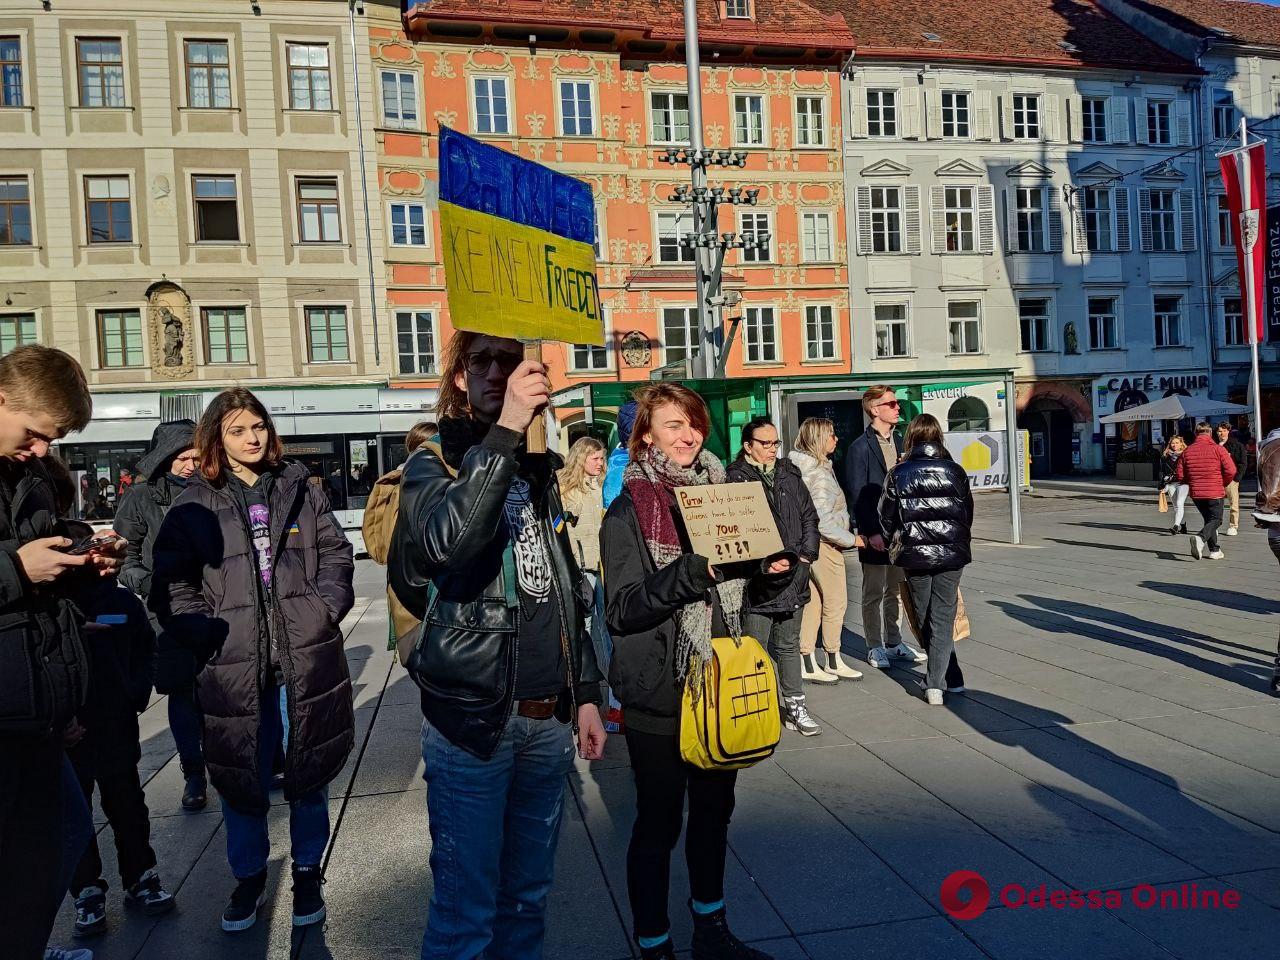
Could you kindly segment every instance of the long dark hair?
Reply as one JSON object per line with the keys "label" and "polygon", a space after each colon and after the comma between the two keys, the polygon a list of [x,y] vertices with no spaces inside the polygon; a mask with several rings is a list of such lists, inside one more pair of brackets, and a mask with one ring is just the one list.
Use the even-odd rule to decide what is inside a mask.
{"label": "long dark hair", "polygon": [[[929,414],[920,414],[913,419],[908,426],[904,440],[903,449],[904,456],[910,452],[914,446],[925,443],[934,443],[941,447],[943,443],[943,433],[939,421],[933,416]],[[949,456],[943,446],[942,452],[949,460]]]}
{"label": "long dark hair", "polygon": [[246,410],[263,421],[269,431],[263,464],[269,467],[276,467],[283,459],[283,445],[270,414],[253,392],[244,387],[232,387],[218,394],[205,410],[196,428],[194,441],[200,460],[200,473],[212,486],[219,487],[225,482],[225,473],[231,468],[222,441],[222,426],[227,416]]}

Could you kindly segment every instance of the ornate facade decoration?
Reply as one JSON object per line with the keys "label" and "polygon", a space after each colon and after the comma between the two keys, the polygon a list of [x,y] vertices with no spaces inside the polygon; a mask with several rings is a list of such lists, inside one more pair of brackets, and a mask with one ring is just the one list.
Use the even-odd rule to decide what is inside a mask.
{"label": "ornate facade decoration", "polygon": [[168,280],[151,285],[147,292],[147,311],[152,371],[158,376],[173,380],[186,379],[194,373],[194,348],[190,298],[182,288]]}

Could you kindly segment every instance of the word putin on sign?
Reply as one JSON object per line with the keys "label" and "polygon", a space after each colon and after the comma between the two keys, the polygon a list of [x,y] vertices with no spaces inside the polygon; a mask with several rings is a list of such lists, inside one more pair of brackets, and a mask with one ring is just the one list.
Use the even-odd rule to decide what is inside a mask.
{"label": "word putin on sign", "polygon": [[781,553],[784,549],[761,482],[754,481],[746,483],[728,483],[676,488],[675,495],[693,551],[709,559],[713,565],[748,560],[762,560]]}

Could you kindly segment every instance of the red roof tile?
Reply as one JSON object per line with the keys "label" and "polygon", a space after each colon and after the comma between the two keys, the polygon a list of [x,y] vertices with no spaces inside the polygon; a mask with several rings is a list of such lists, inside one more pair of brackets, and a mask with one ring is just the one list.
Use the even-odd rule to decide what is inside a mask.
{"label": "red roof tile", "polygon": [[1229,35],[1225,39],[1248,44],[1280,46],[1280,10],[1276,6],[1244,0],[1161,0],[1157,3],[1146,0],[1128,0],[1131,6],[1193,36],[1208,37],[1224,31]]}

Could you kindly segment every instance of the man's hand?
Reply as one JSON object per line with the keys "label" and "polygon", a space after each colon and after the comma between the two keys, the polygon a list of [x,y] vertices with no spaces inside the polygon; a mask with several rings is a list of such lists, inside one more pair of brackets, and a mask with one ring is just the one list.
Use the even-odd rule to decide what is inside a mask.
{"label": "man's hand", "polygon": [[586,703],[579,706],[577,715],[578,725],[578,733],[577,737],[579,758],[590,761],[603,759],[605,744],[607,737],[597,706],[591,703]]}
{"label": "man's hand", "polygon": [[85,735],[86,731],[84,727],[80,725],[77,718],[72,718],[68,723],[64,729],[62,738],[64,749],[71,749],[78,745]]}
{"label": "man's hand", "polygon": [[854,539],[854,543],[853,545],[855,549],[863,549],[867,547],[867,540],[862,536],[855,533]]}
{"label": "man's hand", "polygon": [[[92,564],[102,577],[109,577],[118,575],[127,552],[128,541],[122,537],[109,543],[93,549],[88,555]],[[121,536],[112,530],[104,530],[98,536]]]}
{"label": "man's hand", "polygon": [[868,544],[871,549],[882,552],[886,552],[886,549],[882,535],[876,534],[869,537]]}
{"label": "man's hand", "polygon": [[508,380],[502,411],[498,420],[499,425],[519,433],[525,432],[534,418],[549,401],[551,387],[547,374],[547,368],[542,362],[525,359],[513,372]]}
{"label": "man's hand", "polygon": [[772,562],[767,569],[767,573],[771,575],[778,575],[788,572],[791,568],[791,563],[789,559],[783,558]]}
{"label": "man's hand", "polygon": [[65,552],[65,548],[72,546],[73,541],[64,537],[50,537],[30,541],[18,549],[17,558],[27,578],[34,584],[51,583],[69,569],[83,566],[91,561],[89,555],[72,555]]}

